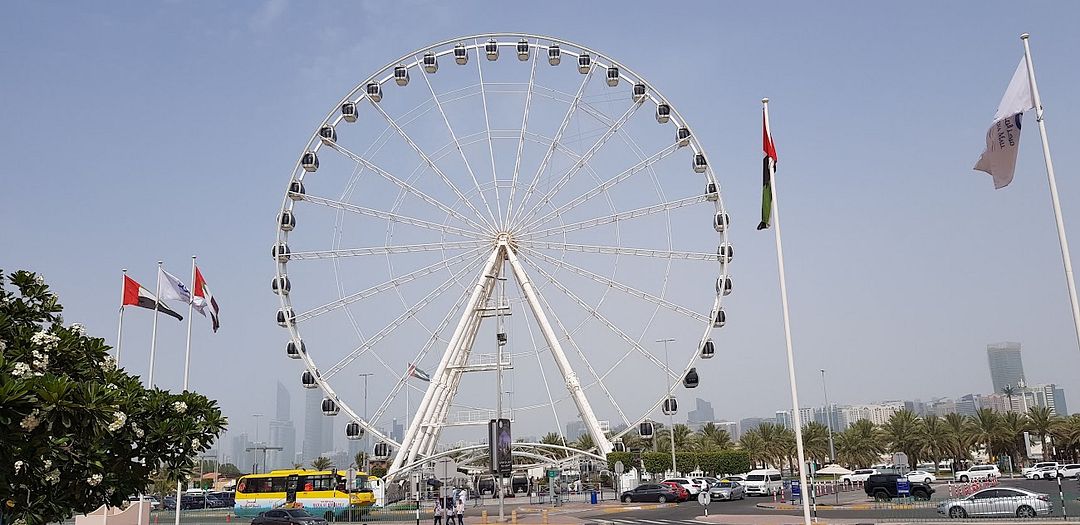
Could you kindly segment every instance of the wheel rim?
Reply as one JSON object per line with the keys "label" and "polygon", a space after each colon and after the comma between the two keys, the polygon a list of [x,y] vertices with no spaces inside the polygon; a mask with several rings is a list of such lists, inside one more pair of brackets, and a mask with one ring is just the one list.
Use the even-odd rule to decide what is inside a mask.
{"label": "wheel rim", "polygon": [[[311,379],[304,386],[321,389],[333,405],[377,441],[391,446],[392,476],[436,451],[442,424],[477,425],[493,417],[486,405],[470,412],[453,403],[460,379],[437,364],[440,350],[475,368],[484,367],[469,360],[472,342],[449,349],[458,317],[478,276],[486,251],[493,242],[516,254],[535,291],[510,298],[508,327],[538,308],[547,315],[539,331],[511,330],[538,350],[549,337],[567,341],[563,357],[544,365],[542,352],[516,352],[536,359],[538,374],[505,371],[539,379],[534,387],[515,388],[515,392],[547,392],[531,401],[520,396],[503,416],[567,412],[572,407],[593,417],[593,406],[618,417],[627,428],[612,439],[632,431],[666,402],[694,370],[702,348],[710,339],[730,286],[727,255],[707,253],[728,246],[726,229],[697,248],[672,241],[671,231],[725,215],[718,182],[694,133],[660,148],[638,143],[637,108],[665,106],[675,130],[690,130],[686,122],[650,82],[608,56],[568,41],[538,35],[492,34],[460,38],[416,50],[387,65],[360,84],[335,106],[304,149],[323,163],[297,162],[282,205],[276,245],[288,246],[292,253],[277,260],[277,279],[297,284],[291,293],[278,290],[283,324],[295,348],[311,347],[291,356],[301,361]],[[388,372],[387,394],[369,419],[347,401],[361,395],[355,380],[334,389],[334,376],[356,372],[363,365]],[[562,90],[537,79],[538,63],[557,45],[568,60],[589,55],[592,66],[585,75],[572,73],[574,89]],[[618,376],[620,364],[637,359],[664,367],[669,381],[653,395],[624,394],[651,382],[604,383],[605,378]],[[524,43],[531,64],[513,69],[528,79],[528,86],[501,78],[484,54],[489,37],[512,60],[515,43]],[[667,317],[701,338],[686,342],[669,369],[658,356],[663,347],[642,344],[661,326],[674,330]],[[666,297],[682,278],[708,284],[718,273],[728,285],[713,294],[701,294],[696,304],[681,305]],[[487,101],[501,95],[495,85],[524,100],[512,126],[492,125]],[[468,133],[450,122],[457,103],[480,95],[485,132]],[[444,68],[478,75],[480,84],[438,93],[446,73],[427,72],[423,57],[430,52]],[[592,327],[626,351],[617,356],[589,355],[572,338]],[[302,246],[294,235],[326,214],[334,233],[331,246]],[[701,179],[657,176],[678,149],[689,150]],[[603,86],[595,97],[586,88],[594,70],[610,67],[635,96]],[[628,208],[618,193],[643,176],[656,198]],[[500,169],[494,142],[508,137],[495,136],[515,125],[513,169]],[[378,429],[409,410],[403,392],[416,393],[404,439],[396,440]],[[453,383],[447,395],[409,381],[414,366]],[[640,321],[633,323],[599,307],[624,300],[639,301]],[[601,459],[613,447],[592,417],[586,417],[587,433],[594,436],[594,459]],[[562,124],[537,133],[545,119],[544,97],[566,108]],[[624,279],[629,270],[618,273],[620,262],[637,276],[648,265],[656,266],[651,289]],[[431,99],[407,111],[398,103],[411,89],[430,93]],[[359,346],[335,344],[342,336],[331,329],[338,323],[355,332]],[[318,275],[331,275],[335,281],[329,301],[310,296],[325,285]],[[454,47],[460,41],[472,63],[466,69],[453,64]],[[332,261],[331,272],[308,270],[295,264],[307,260]],[[602,140],[582,134],[584,119],[599,121]],[[438,130],[451,138],[430,144],[417,128]],[[392,86],[398,65],[412,77],[413,86]],[[719,267],[683,272],[686,261],[720,262]],[[450,178],[450,163],[460,163],[470,175],[467,180]],[[652,246],[636,221],[653,221]],[[532,171],[523,148],[537,145],[536,165]],[[405,154],[380,156],[384,146],[393,143]],[[582,380],[577,386],[566,386],[567,368]],[[689,222],[679,215],[692,208],[703,213]],[[419,348],[415,354],[397,356],[393,348]],[[345,187],[334,199],[335,170]],[[353,261],[381,262],[360,272]],[[396,294],[390,301],[367,301],[377,295]],[[407,157],[402,173],[387,171]],[[489,179],[474,174],[490,163]],[[352,106],[353,123],[338,108]],[[514,348],[507,346],[504,363],[514,358]],[[635,407],[615,400],[644,399]],[[466,154],[484,142],[483,155]],[[716,187],[716,200],[701,190]],[[360,276],[386,274],[366,283]],[[610,152],[621,139],[623,154]],[[350,228],[362,219],[359,237]],[[575,150],[565,143],[584,140]],[[639,159],[617,167],[619,159]],[[562,133],[576,125],[577,135]],[[594,256],[607,260],[597,267]],[[363,127],[374,120],[375,131]],[[635,88],[646,87],[640,99]]]}
{"label": "wheel rim", "polygon": [[961,518],[965,516],[966,512],[962,508],[954,507],[949,511],[950,517],[957,518]]}
{"label": "wheel rim", "polygon": [[1034,517],[1035,513],[1033,509],[1029,507],[1025,506],[1018,509],[1018,517]]}

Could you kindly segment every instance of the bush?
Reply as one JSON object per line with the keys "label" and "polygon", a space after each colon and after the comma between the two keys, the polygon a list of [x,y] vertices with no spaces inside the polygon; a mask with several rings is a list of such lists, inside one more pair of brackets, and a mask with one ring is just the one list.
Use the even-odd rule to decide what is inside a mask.
{"label": "bush", "polygon": [[616,462],[621,461],[623,464],[625,469],[628,470],[634,467],[637,463],[634,458],[636,454],[629,452],[610,452],[607,456],[608,469],[614,472]]}
{"label": "bush", "polygon": [[206,450],[227,424],[215,402],[192,392],[175,393],[143,388],[140,379],[116,368],[103,339],[87,336],[81,324],[64,325],[61,305],[40,276],[20,270],[6,277],[17,291],[9,291],[0,271],[0,503],[0,523],[20,525],[40,525],[65,521],[73,515],[91,511],[106,503],[118,507],[129,495],[144,492],[152,478],[164,476],[173,481],[189,477],[198,454]]}

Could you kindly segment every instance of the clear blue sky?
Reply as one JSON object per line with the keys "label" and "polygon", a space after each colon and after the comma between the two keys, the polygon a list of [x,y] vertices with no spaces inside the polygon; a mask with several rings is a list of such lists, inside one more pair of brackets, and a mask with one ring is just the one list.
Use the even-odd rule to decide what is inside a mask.
{"label": "clear blue sky", "polygon": [[[1071,406],[1080,406],[1080,369],[1034,118],[1027,119],[1016,178],[1009,188],[994,192],[989,176],[972,171],[991,117],[1022,52],[1018,34],[1029,31],[1067,225],[1080,245],[1079,107],[1074,100],[1080,79],[1079,5],[1065,2],[745,3],[499,2],[270,2],[13,3],[0,22],[0,139],[9,160],[3,176],[1,268],[41,271],[61,295],[69,322],[84,321],[94,333],[114,339],[120,267],[151,286],[157,259],[182,276],[195,253],[222,308],[223,329],[215,336],[197,319],[192,387],[220,399],[237,429],[251,429],[253,412],[269,413],[275,379],[295,387],[298,368],[282,357],[282,332],[271,322],[278,304],[269,289],[274,222],[290,169],[328,108],[359,81],[394,57],[436,41],[493,30],[550,34],[602,50],[644,74],[687,116],[719,176],[734,225],[736,293],[728,304],[730,347],[716,366],[723,378],[699,389],[723,419],[765,415],[789,405],[772,234],[755,232],[760,195],[760,97],[771,97],[798,370],[805,405],[820,404],[818,368],[830,369],[830,398],[840,403],[950,396],[991,390],[984,345],[1001,340],[1021,341],[1029,382],[1057,382],[1067,389]],[[179,387],[183,333],[179,324],[164,318],[158,376],[163,387]],[[133,372],[144,372],[150,316],[130,311],[124,345]],[[755,393],[728,404],[733,391]]]}

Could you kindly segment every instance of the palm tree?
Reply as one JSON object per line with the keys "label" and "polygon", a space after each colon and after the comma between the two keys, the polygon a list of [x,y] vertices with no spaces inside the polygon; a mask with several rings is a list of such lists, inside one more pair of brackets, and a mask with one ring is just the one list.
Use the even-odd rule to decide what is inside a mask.
{"label": "palm tree", "polygon": [[749,457],[752,466],[757,466],[760,462],[764,464],[767,460],[765,449],[765,442],[761,435],[760,427],[747,430],[740,438],[738,444],[739,448],[746,452]]}
{"label": "palm tree", "polygon": [[[693,431],[686,424],[675,424],[673,428],[674,432],[674,441],[676,450],[685,450],[689,448],[692,440]],[[665,450],[669,449],[671,445],[671,439],[672,429],[663,429],[656,432],[657,439],[659,439],[659,447]]]}
{"label": "palm tree", "polygon": [[323,456],[319,456],[312,461],[312,466],[315,470],[320,471],[328,470],[331,466],[331,460]]}
{"label": "palm tree", "polygon": [[933,461],[936,467],[943,458],[950,455],[949,430],[945,420],[936,415],[928,415],[923,419],[922,434],[919,439],[921,443],[922,447],[921,455]]}
{"label": "palm tree", "polygon": [[357,451],[354,457],[354,466],[358,469],[363,469],[366,463],[367,457],[367,453],[364,451]]}
{"label": "palm tree", "polygon": [[789,470],[793,475],[796,471],[797,451],[797,442],[794,430],[784,427],[779,427],[779,434],[777,442],[777,451],[779,459],[786,459],[788,464]]}
{"label": "palm tree", "polygon": [[854,467],[871,465],[878,460],[883,449],[879,432],[869,420],[858,420],[847,429],[835,435],[835,442],[838,458],[841,463]]}
{"label": "palm tree", "polygon": [[882,428],[885,439],[893,452],[902,452],[907,456],[909,465],[913,470],[918,462],[920,450],[924,449],[920,439],[923,434],[923,422],[915,413],[907,409],[903,409],[893,414]]}
{"label": "palm tree", "polygon": [[803,427],[802,432],[804,451],[808,459],[823,463],[829,455],[829,443],[828,429],[825,425],[818,422],[811,422]]}
{"label": "palm tree", "polygon": [[1054,425],[1057,418],[1054,417],[1052,410],[1048,407],[1031,407],[1027,413],[1028,419],[1028,430],[1039,437],[1044,459],[1048,459],[1049,457],[1046,439]]}
{"label": "palm tree", "polygon": [[1001,442],[1005,436],[1005,431],[1002,424],[1002,419],[1000,415],[988,408],[981,408],[974,415],[970,417],[970,435],[972,444],[985,446],[987,455],[992,459],[994,456],[994,445]]}
{"label": "palm tree", "polygon": [[1050,432],[1059,455],[1066,455],[1071,460],[1075,460],[1077,449],[1080,444],[1080,414],[1074,414],[1067,418],[1059,418],[1055,420]]}
{"label": "palm tree", "polygon": [[727,450],[733,447],[733,443],[731,437],[727,431],[710,422],[704,425],[702,429],[697,436],[697,442],[698,448],[705,451],[720,450]]}
{"label": "palm tree", "polygon": [[588,450],[594,448],[595,444],[590,434],[586,433],[578,437],[570,446],[577,449],[582,450]]}
{"label": "palm tree", "polygon": [[1018,460],[1023,459],[1025,448],[1023,433],[1027,430],[1029,423],[1027,416],[1025,414],[1014,412],[1008,412],[1001,418],[1002,438],[999,449],[1009,455],[1014,465],[1019,464]]}
{"label": "palm tree", "polygon": [[1007,412],[1011,412],[1013,409],[1013,397],[1015,396],[1016,390],[1012,385],[1007,385],[1002,388],[1002,393],[1007,397],[1008,401],[1008,405]]}
{"label": "palm tree", "polygon": [[782,466],[786,453],[782,441],[783,427],[767,422],[763,422],[757,429],[757,433],[763,442],[762,459],[767,462],[771,462],[774,466]]}
{"label": "palm tree", "polygon": [[945,416],[944,421],[946,432],[948,447],[953,462],[952,471],[956,472],[962,462],[968,459],[970,455],[971,440],[970,425],[969,420],[962,415],[957,413],[950,413]]}

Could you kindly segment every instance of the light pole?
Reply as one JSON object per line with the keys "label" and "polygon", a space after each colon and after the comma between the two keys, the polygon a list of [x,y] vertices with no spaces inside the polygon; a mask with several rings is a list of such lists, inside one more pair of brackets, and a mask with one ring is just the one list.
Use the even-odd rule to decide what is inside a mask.
{"label": "light pole", "polygon": [[[368,422],[368,377],[373,376],[373,373],[362,373],[357,374],[364,379],[364,421],[366,425]],[[370,440],[367,432],[365,432],[363,445],[366,453],[370,445]],[[363,467],[365,472],[369,471],[366,464]],[[367,461],[367,456],[365,452],[365,464]]]}
{"label": "light pole", "polygon": [[[251,415],[255,420],[255,435],[253,445],[258,445],[259,441],[259,428],[260,424],[259,421],[264,415],[260,413],[256,413]],[[253,462],[255,465],[255,469],[256,473],[262,472],[259,469],[258,456],[255,454],[253,454]]]}
{"label": "light pole", "polygon": [[[665,375],[667,391],[667,397],[664,402],[666,406],[671,398],[671,385],[670,370],[668,364],[668,343],[675,341],[674,337],[656,340],[657,343],[663,343],[665,352]],[[669,424],[669,439],[671,446],[672,476],[677,474],[676,466],[675,445],[675,436],[673,418],[673,412],[668,406]]]}
{"label": "light pole", "polygon": [[827,422],[830,459],[834,462],[836,461],[832,426],[833,413],[830,406],[827,395],[827,390],[825,376],[825,369],[820,369],[821,375],[825,406],[825,411]]}

